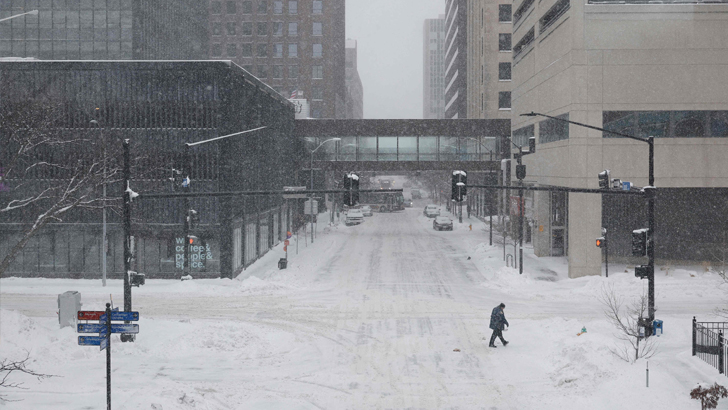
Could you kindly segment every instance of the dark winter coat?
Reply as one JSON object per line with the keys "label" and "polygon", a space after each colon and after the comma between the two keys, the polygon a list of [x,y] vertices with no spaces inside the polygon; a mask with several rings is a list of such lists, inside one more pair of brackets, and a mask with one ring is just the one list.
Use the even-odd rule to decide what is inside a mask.
{"label": "dark winter coat", "polygon": [[504,311],[498,306],[493,309],[491,316],[490,325],[490,329],[495,329],[504,330],[504,324],[510,326],[504,315]]}

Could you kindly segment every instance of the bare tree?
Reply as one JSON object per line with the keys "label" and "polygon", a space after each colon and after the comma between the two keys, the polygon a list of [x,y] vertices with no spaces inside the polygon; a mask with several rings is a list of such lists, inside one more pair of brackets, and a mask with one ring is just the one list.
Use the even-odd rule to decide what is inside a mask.
{"label": "bare tree", "polygon": [[640,329],[643,325],[642,322],[647,315],[648,301],[647,295],[643,294],[634,300],[625,308],[622,297],[617,295],[612,286],[604,286],[600,294],[599,298],[605,309],[604,313],[608,320],[618,331],[617,338],[623,342],[622,344],[610,349],[615,355],[631,364],[641,358],[650,359],[656,352],[657,346],[653,338],[646,338],[640,335]]}
{"label": "bare tree", "polygon": [[[55,377],[54,375],[42,374],[26,367],[26,365],[30,359],[29,353],[27,353],[25,358],[19,361],[15,361],[8,359],[3,359],[0,363],[0,388],[10,388],[25,389],[22,382],[15,382],[10,380],[10,376],[14,373],[20,373],[37,378],[39,380]],[[0,403],[2,402],[19,401],[8,399],[6,394],[0,393]]]}

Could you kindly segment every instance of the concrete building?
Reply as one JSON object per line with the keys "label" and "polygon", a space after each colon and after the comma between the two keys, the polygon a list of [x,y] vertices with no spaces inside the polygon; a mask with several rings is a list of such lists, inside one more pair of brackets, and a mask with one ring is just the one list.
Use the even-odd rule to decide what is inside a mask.
{"label": "concrete building", "polygon": [[445,45],[445,16],[441,15],[436,19],[426,19],[424,23],[423,32],[423,119],[441,119],[445,118]]}
{"label": "concrete building", "polygon": [[445,119],[467,118],[467,80],[468,76],[467,65],[467,55],[468,49],[467,44],[468,22],[468,0],[446,0],[445,39]]}
{"label": "concrete building", "polygon": [[[536,135],[538,144],[537,153],[523,158],[528,168],[527,181],[535,184],[598,188],[597,173],[610,168],[613,177],[645,187],[649,168],[647,144],[540,117],[523,117],[519,115],[533,111],[641,137],[655,136],[655,184],[658,189],[656,208],[656,259],[664,261],[690,259],[709,262],[711,252],[719,248],[728,228],[726,203],[728,182],[728,167],[723,166],[728,155],[728,82],[724,81],[728,66],[728,5],[677,0],[664,4],[627,4],[609,1],[521,0],[514,3],[513,28],[513,135],[519,142]],[[647,227],[644,199],[618,200],[606,195],[576,194],[560,195],[536,194],[530,222],[534,236],[534,248],[537,255],[568,254],[570,277],[601,274],[602,256],[594,241],[607,226],[611,252],[628,257],[630,230]]]}
{"label": "concrete building", "polygon": [[358,72],[357,40],[346,39],[346,46],[346,119],[363,119],[363,87],[361,79]]}
{"label": "concrete building", "polygon": [[311,118],[344,118],[346,110],[345,61],[345,2],[326,0],[259,0],[219,1],[209,1],[211,45],[210,58],[222,58],[232,60],[288,98],[297,90],[297,97],[310,100]]}
{"label": "concrete building", "polygon": [[16,15],[25,10],[37,9],[39,13],[9,20],[0,24],[0,57],[12,57],[35,58],[45,60],[115,60],[120,59],[153,60],[187,60],[207,58],[208,23],[205,3],[197,0],[93,0],[57,1],[17,0],[0,2],[0,18]]}
{"label": "concrete building", "polygon": [[512,1],[500,0],[468,0],[467,43],[467,118],[502,119],[511,119],[511,69],[512,61],[511,42],[512,20]]}

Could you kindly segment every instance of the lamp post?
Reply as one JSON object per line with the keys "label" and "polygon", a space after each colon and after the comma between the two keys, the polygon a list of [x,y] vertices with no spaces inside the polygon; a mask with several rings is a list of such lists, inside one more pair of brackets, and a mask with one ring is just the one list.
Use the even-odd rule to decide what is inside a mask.
{"label": "lamp post", "polygon": [[[493,246],[492,245],[492,207],[493,197],[488,204],[489,222],[489,245]],[[490,161],[492,164],[493,158],[493,150],[485,147],[479,139],[473,138],[467,138],[467,139],[475,141],[479,144],[481,148],[487,150],[490,154]],[[492,195],[492,189],[491,191],[491,197]]]}
{"label": "lamp post", "polygon": [[656,189],[654,183],[654,137],[642,138],[609,130],[540,113],[531,112],[520,115],[531,117],[540,116],[567,123],[603,132],[607,132],[619,136],[642,142],[647,143],[649,147],[648,154],[648,187],[644,188],[648,201],[648,244],[647,248],[648,264],[648,309],[649,323],[645,324],[648,329],[646,334],[651,335],[655,312],[654,299],[654,233],[655,225],[654,210],[656,193]]}
{"label": "lamp post", "polygon": [[38,15],[38,10],[32,10],[27,12],[0,19],[0,22],[6,21],[12,19],[23,16],[28,15]]}
{"label": "lamp post", "polygon": [[107,186],[106,179],[107,168],[106,149],[106,139],[98,121],[96,120],[91,120],[89,124],[94,124],[101,134],[102,138],[103,150],[103,188],[102,196],[103,194],[102,211],[102,252],[101,250],[102,258],[102,286],[106,287],[107,271],[107,230],[106,207]]}
{"label": "lamp post", "polygon": [[[340,141],[342,138],[332,138],[322,142],[322,143],[318,145],[315,149],[311,151],[310,172],[310,189],[313,190],[313,159],[314,153],[326,143],[332,141]],[[314,241],[313,217],[313,195],[312,193],[309,201],[310,205],[311,217],[311,234],[312,244]]]}

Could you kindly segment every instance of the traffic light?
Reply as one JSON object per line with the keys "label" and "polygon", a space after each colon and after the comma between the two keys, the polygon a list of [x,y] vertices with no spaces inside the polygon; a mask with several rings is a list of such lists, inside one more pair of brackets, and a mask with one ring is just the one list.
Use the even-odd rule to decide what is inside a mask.
{"label": "traffic light", "polygon": [[602,189],[608,189],[610,186],[610,171],[608,170],[604,170],[598,174],[599,182],[599,188]]}
{"label": "traffic light", "polygon": [[650,278],[652,273],[653,273],[653,268],[647,265],[641,265],[635,267],[635,277],[642,279],[648,279]]}
{"label": "traffic light", "polygon": [[647,246],[647,235],[648,229],[641,229],[632,231],[632,256],[646,256]]}
{"label": "traffic light", "polygon": [[348,192],[344,192],[344,204],[348,206],[352,206],[356,205],[359,201],[359,178],[356,174],[350,173],[352,174],[346,174],[344,178],[344,190]]}
{"label": "traffic light", "polygon": [[528,143],[529,141],[529,154],[532,154],[536,152],[536,138],[534,137],[530,137]]}
{"label": "traffic light", "polygon": [[187,220],[189,225],[189,229],[191,229],[199,223],[199,216],[198,212],[192,209],[189,209],[188,212]]}
{"label": "traffic light", "polygon": [[526,175],[526,165],[516,165],[516,176],[518,180],[522,180],[525,179]]}
{"label": "traffic light", "polygon": [[600,248],[603,248],[607,246],[606,240],[604,237],[600,237],[596,239],[596,246]]}
{"label": "traffic light", "polygon": [[466,172],[462,171],[454,171],[452,175],[451,192],[451,199],[457,202],[462,202],[464,198],[467,194],[467,176]]}

